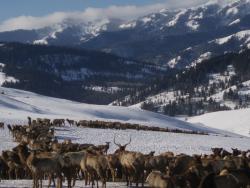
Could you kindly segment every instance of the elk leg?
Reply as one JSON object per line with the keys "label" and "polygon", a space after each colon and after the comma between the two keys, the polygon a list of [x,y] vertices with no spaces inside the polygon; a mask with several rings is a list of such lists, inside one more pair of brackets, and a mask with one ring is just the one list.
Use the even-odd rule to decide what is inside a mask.
{"label": "elk leg", "polygon": [[115,175],[116,173],[114,169],[112,169],[111,172],[112,177],[112,181],[115,182]]}
{"label": "elk leg", "polygon": [[52,179],[49,175],[48,182],[48,188],[52,185],[51,184]]}
{"label": "elk leg", "polygon": [[40,179],[40,188],[42,188],[42,181],[43,181],[41,177]]}

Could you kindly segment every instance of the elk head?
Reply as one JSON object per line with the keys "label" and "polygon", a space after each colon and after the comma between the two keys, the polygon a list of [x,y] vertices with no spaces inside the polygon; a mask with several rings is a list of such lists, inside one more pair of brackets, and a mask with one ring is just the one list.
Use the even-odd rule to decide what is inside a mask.
{"label": "elk head", "polygon": [[122,145],[118,143],[116,143],[115,136],[114,137],[114,144],[118,146],[120,148],[116,150],[115,153],[117,153],[125,151],[126,147],[131,143],[131,137],[130,135],[130,139],[128,143],[123,145]]}

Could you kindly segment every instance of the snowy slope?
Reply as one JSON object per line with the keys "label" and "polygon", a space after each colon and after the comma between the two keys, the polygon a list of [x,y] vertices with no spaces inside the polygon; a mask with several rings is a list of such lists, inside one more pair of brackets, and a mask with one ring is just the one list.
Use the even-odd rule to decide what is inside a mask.
{"label": "snowy slope", "polygon": [[37,94],[20,90],[4,88],[5,87],[0,87],[0,93],[5,93],[0,95],[0,117],[1,121],[10,122],[15,122],[26,121],[27,116],[36,117],[59,118],[68,118],[78,120],[82,119],[89,120],[119,121],[121,122],[136,123],[144,125],[162,127],[167,127],[173,129],[193,130],[198,131],[203,131],[213,133],[223,133],[223,132],[212,129],[205,127],[195,125],[159,114],[146,111],[136,108],[119,107],[113,106],[92,105],[86,104],[60,99],[42,96]]}
{"label": "snowy slope", "polygon": [[247,109],[243,109],[230,111],[225,111],[210,113],[199,116],[193,117],[188,120],[191,123],[197,123],[202,124],[207,126],[230,131],[239,134],[247,136],[249,136],[250,128],[250,110],[248,107]]}

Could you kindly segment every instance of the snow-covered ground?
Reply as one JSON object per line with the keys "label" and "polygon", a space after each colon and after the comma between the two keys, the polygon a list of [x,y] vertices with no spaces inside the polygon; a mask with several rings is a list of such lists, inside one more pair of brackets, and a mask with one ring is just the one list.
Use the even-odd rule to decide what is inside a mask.
{"label": "snow-covered ground", "polygon": [[25,91],[0,87],[0,121],[3,121],[7,123],[23,123],[27,120],[27,116],[34,118],[41,117],[53,119],[56,118],[68,118],[76,120],[93,120],[116,121],[122,122],[133,123],[150,126],[154,126],[167,128],[174,129],[179,129],[193,131],[200,131],[212,133],[230,134],[225,132],[203,126],[196,125],[183,121],[172,118],[159,114],[131,107],[105,106],[107,105],[93,105],[75,102],[67,100],[49,97],[48,97]]}
{"label": "snow-covered ground", "polygon": [[209,127],[213,127],[219,129],[226,130],[239,134],[247,136],[249,136],[250,130],[250,110],[248,107],[247,109],[243,109],[230,111],[223,111],[219,112],[209,113],[199,116],[193,117],[188,120],[191,123],[197,123],[208,126]]}
{"label": "snow-covered ground", "polygon": [[[12,181],[7,180],[3,180],[0,184],[0,188],[28,188],[32,187],[32,181],[30,180],[10,180]],[[108,182],[107,185],[108,188],[127,188],[126,183],[118,183]],[[86,186],[82,186],[85,184],[83,180],[79,181],[77,181],[75,186],[73,187],[75,188],[79,188],[84,187]],[[46,181],[43,182],[43,187],[48,187],[48,182]],[[67,187],[66,185],[68,184],[64,183],[63,186],[64,187],[66,188]],[[99,187],[101,184],[102,183],[99,183]],[[92,187],[90,186],[88,186],[88,188]]]}

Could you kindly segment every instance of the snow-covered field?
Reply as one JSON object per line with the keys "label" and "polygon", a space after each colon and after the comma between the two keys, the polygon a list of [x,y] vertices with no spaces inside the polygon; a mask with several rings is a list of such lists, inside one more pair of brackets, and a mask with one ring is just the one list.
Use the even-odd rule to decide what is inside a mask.
{"label": "snow-covered field", "polygon": [[[225,116],[220,114],[207,119],[201,116],[188,120],[191,122],[200,122],[209,126],[207,127],[197,124],[193,124],[158,114],[146,111],[133,107],[128,108],[124,107],[107,106],[103,106],[83,104],[66,100],[47,97],[24,91],[0,87],[0,103],[0,120],[9,123],[25,123],[27,116],[36,117],[61,118],[82,119],[98,119],[108,121],[118,121],[134,123],[138,123],[146,125],[175,128],[190,130],[205,130],[211,133],[210,135],[201,135],[181,134],[158,132],[127,130],[122,130],[96,129],[72,127],[67,127],[57,128],[55,134],[59,140],[70,139],[74,142],[81,143],[104,144],[107,140],[112,143],[109,152],[114,152],[116,147],[113,143],[114,136],[116,136],[116,141],[120,143],[126,143],[131,136],[132,141],[127,150],[139,151],[146,154],[153,150],[158,154],[165,151],[172,151],[176,154],[183,153],[190,154],[207,154],[211,152],[211,147],[222,147],[230,151],[231,147],[237,148],[248,151],[250,138],[244,137],[230,133],[225,130],[231,130],[225,118],[231,117],[236,120],[230,124],[239,126],[235,132],[246,135],[243,130],[247,129],[248,121],[245,121],[250,113],[250,109],[239,111],[232,111],[232,113],[241,114],[239,117],[229,114]],[[0,129],[0,151],[10,149],[17,145],[13,141],[7,129]],[[1,181],[0,187],[31,187],[32,181],[20,180],[18,181]],[[126,187],[124,183],[108,183],[108,187]],[[76,187],[82,187],[83,181],[78,181]],[[215,128],[220,128],[225,129],[222,131]]]}
{"label": "snow-covered field", "polygon": [[[136,108],[128,107],[104,106],[84,104],[61,99],[48,97],[25,91],[0,87],[0,99],[0,120],[9,123],[26,123],[27,116],[36,117],[59,118],[84,119],[91,120],[96,119],[108,121],[118,121],[143,124],[147,125],[163,127],[176,128],[188,130],[198,130],[207,131],[211,134],[209,136],[153,132],[130,130],[110,130],[94,129],[71,127],[73,128],[66,127],[56,131],[58,138],[62,140],[69,137],[73,142],[86,143],[101,144],[107,141],[112,141],[114,136],[117,135],[117,139],[125,143],[131,135],[132,143],[129,149],[147,153],[154,150],[158,153],[168,150],[178,153],[184,152],[189,154],[200,153],[209,153],[211,147],[222,147],[230,149],[230,147],[237,147],[243,149],[248,149],[249,138],[244,138],[235,134],[231,134],[228,130],[239,134],[248,135],[250,109],[227,112],[213,113],[198,117],[193,118],[188,121],[196,123],[194,124],[172,118],[162,115],[146,111]],[[4,149],[9,149],[15,145],[12,141],[7,130],[0,131],[1,144],[0,145],[0,151]],[[113,145],[110,151],[114,151]],[[200,125],[202,123],[208,126]]]}
{"label": "snow-covered field", "polygon": [[200,131],[212,133],[230,134],[215,129],[197,125],[165,116],[160,114],[142,110],[137,108],[129,107],[108,106],[102,105],[95,105],[85,104],[57,98],[48,97],[25,91],[0,87],[0,121],[3,121],[7,123],[23,123],[27,121],[27,116],[34,118],[41,117],[53,119],[56,118],[67,118],[77,120],[94,120],[115,121],[131,123],[135,123],[149,126],[166,127],[174,129],[178,129]]}
{"label": "snow-covered field", "polygon": [[[32,187],[32,181],[30,180],[10,180],[12,181],[6,180],[2,180],[4,181],[0,182],[0,188],[28,188]],[[114,183],[108,182],[107,185],[108,188],[127,188],[126,183]],[[77,181],[75,186],[73,187],[76,188],[86,187],[82,185],[84,185],[84,181],[83,180],[81,181]],[[46,181],[43,182],[43,187],[45,187],[47,188],[48,182]],[[66,188],[67,186],[64,182],[63,187],[65,187]],[[92,186],[89,186],[85,188],[89,188]],[[102,183],[99,183],[99,187],[101,184]]]}
{"label": "snow-covered field", "polygon": [[235,110],[229,111],[223,111],[219,112],[209,113],[199,116],[193,117],[188,120],[191,123],[199,123],[205,125],[209,127],[212,127],[224,130],[228,130],[228,131],[247,136],[249,136],[250,130],[250,109],[246,107],[246,109]]}

